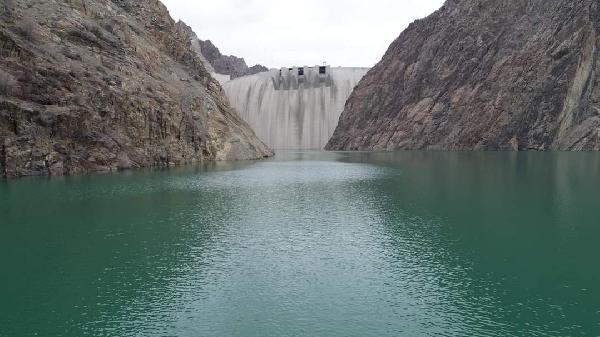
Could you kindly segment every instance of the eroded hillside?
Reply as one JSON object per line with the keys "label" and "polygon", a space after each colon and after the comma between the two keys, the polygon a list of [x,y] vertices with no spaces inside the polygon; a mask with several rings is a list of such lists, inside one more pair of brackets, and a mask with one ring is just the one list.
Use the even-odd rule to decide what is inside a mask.
{"label": "eroded hillside", "polygon": [[57,175],[161,165],[169,165],[208,160],[231,160],[260,158],[273,154],[230,107],[219,84],[213,80],[191,47],[190,42],[170,17],[166,8],[158,0],[13,0],[4,2],[0,24],[0,164],[3,175],[11,176],[48,174]]}

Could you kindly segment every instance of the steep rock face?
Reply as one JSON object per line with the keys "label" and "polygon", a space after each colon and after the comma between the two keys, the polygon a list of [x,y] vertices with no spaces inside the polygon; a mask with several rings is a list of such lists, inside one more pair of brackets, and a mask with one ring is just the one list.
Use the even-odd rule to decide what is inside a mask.
{"label": "steep rock face", "polygon": [[170,17],[165,7],[158,0],[72,0],[63,1],[41,0],[14,0],[5,2],[0,23],[0,171],[2,175],[15,176],[48,174],[57,175],[158,165],[168,165],[209,160],[227,160],[259,158],[273,154],[231,108],[220,86],[208,73],[183,34]]}
{"label": "steep rock face", "polygon": [[259,65],[248,67],[244,59],[233,56],[226,56],[222,55],[217,47],[213,45],[210,40],[204,41],[199,39],[193,30],[184,22],[180,20],[176,24],[187,37],[192,45],[192,49],[196,52],[206,68],[212,75],[223,83],[235,78],[262,73],[269,70],[265,66]]}
{"label": "steep rock face", "polygon": [[211,64],[216,72],[220,74],[230,75],[232,79],[244,76],[256,74],[261,72],[268,71],[268,68],[261,65],[257,65],[250,67],[248,67],[244,59],[239,57],[222,55],[218,48],[209,40],[204,41],[200,40],[199,41],[201,52],[204,56]]}
{"label": "steep rock face", "polygon": [[600,5],[594,0],[448,0],[442,8],[430,16],[411,24],[390,47],[381,61],[364,77],[348,100],[338,126],[327,148],[340,150],[375,149],[458,149],[543,150],[551,149],[570,150],[600,150],[600,62],[598,56],[600,25]]}
{"label": "steep rock face", "polygon": [[191,27],[184,22],[179,20],[176,24],[182,33],[185,34],[186,38],[190,41],[192,48],[196,53],[202,62],[207,71],[211,73],[215,73],[215,69],[213,68],[211,63],[206,59],[202,53],[201,46],[201,41]]}

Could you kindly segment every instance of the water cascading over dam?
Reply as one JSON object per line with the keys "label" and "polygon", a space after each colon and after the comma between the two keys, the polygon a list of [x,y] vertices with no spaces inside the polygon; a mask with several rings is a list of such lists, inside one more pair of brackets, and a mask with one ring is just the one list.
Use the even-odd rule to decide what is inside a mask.
{"label": "water cascading over dam", "polygon": [[322,149],[333,134],[347,99],[356,85],[370,68],[334,68],[327,66],[297,67],[274,70],[240,78],[224,83],[223,87],[232,105],[255,131],[259,138],[274,149]]}

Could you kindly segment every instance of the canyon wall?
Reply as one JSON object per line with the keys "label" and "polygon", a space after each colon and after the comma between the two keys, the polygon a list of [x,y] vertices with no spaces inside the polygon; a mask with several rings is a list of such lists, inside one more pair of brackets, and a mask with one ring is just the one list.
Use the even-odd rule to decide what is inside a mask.
{"label": "canyon wall", "polygon": [[255,65],[249,68],[248,66],[243,58],[231,55],[223,55],[215,45],[209,40],[198,40],[201,52],[208,61],[210,62],[216,73],[220,74],[229,75],[233,79],[244,76],[251,75],[262,72],[269,70],[263,65]]}
{"label": "canyon wall", "polygon": [[268,71],[268,68],[261,65],[255,65],[249,68],[244,59],[233,55],[223,55],[217,47],[209,40],[200,40],[194,31],[184,21],[177,21],[177,26],[186,34],[192,45],[193,50],[197,52],[199,57],[201,58],[207,69],[219,82],[223,83],[229,80],[244,76],[251,75],[261,72]]}
{"label": "canyon wall", "polygon": [[0,31],[0,174],[9,177],[29,175],[58,175],[162,165],[171,165],[208,160],[229,160],[261,158],[272,154],[271,150],[256,138],[255,134],[230,106],[219,83],[213,79],[193,49],[186,35],[174,22],[159,0],[93,0],[39,1],[14,0],[4,2],[1,10]]}
{"label": "canyon wall", "polygon": [[465,150],[600,150],[600,65],[598,50],[600,39],[600,6],[597,0],[447,0],[443,7],[428,17],[413,23],[394,41],[383,58],[363,79],[349,98],[339,124],[326,149],[334,150],[427,149]]}

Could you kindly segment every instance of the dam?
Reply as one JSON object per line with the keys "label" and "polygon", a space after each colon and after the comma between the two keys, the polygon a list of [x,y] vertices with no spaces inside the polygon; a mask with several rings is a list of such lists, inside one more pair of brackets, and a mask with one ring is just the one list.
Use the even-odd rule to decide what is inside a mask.
{"label": "dam", "polygon": [[335,130],[346,101],[354,88],[370,68],[356,68],[321,66],[314,67],[297,67],[277,69],[235,79],[224,83],[223,87],[232,105],[244,120],[249,123],[261,140],[274,149],[323,149]]}

